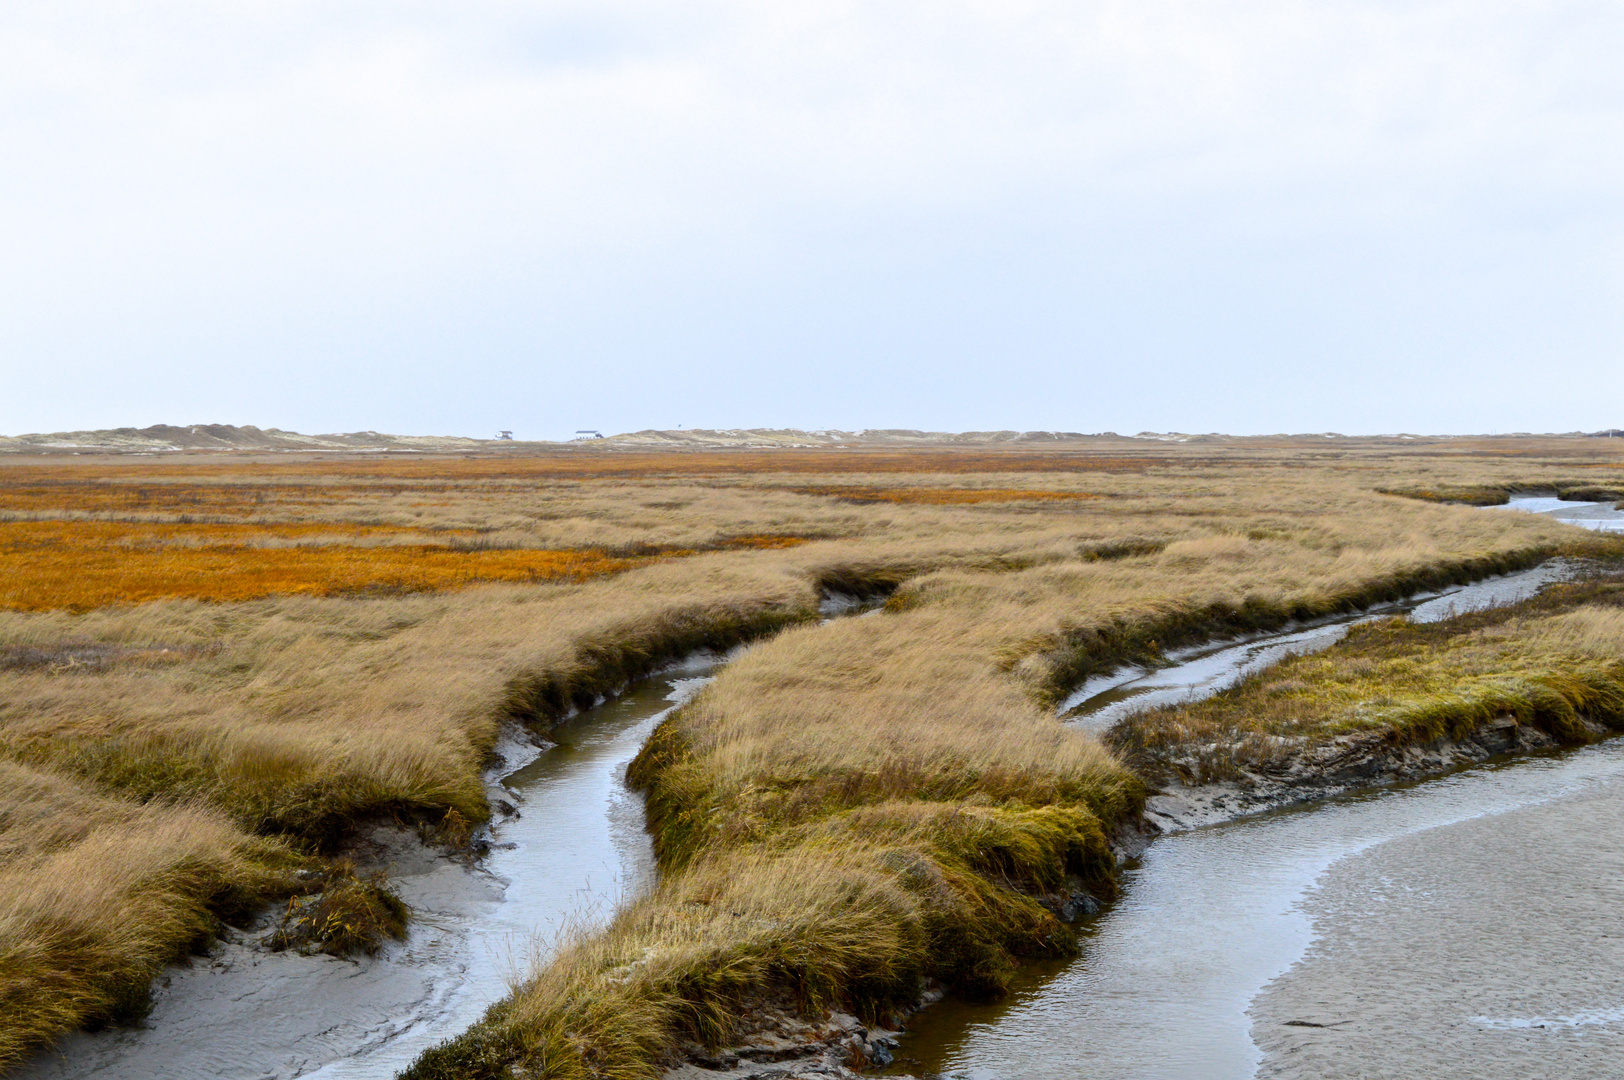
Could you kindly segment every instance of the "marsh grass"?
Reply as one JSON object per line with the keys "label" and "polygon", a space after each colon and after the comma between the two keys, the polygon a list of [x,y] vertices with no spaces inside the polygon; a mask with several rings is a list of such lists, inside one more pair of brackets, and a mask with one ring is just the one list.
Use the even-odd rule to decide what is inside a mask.
{"label": "marsh grass", "polygon": [[[422,1075],[499,1075],[514,1062],[554,1076],[645,1076],[684,1039],[726,1041],[740,1001],[770,997],[812,1012],[839,1002],[875,1015],[911,1000],[927,975],[974,994],[997,993],[1021,957],[1067,951],[1073,939],[1042,904],[1051,891],[1115,888],[1105,837],[1138,807],[1143,785],[1106,747],[1056,725],[1047,706],[1087,672],[1191,638],[1359,604],[1610,542],[1549,521],[1382,496],[1373,487],[1487,483],[1614,466],[1586,447],[1541,444],[1509,458],[1492,445],[1165,447],[1127,442],[1111,452],[604,453],[472,458],[0,465],[0,490],[29,487],[9,504],[20,528],[92,527],[81,543],[39,548],[5,586],[72,588],[95,577],[66,559],[200,558],[350,560],[355,574],[334,594],[298,587],[318,576],[307,567],[250,601],[204,592],[141,601],[138,573],[84,610],[0,610],[0,762],[47,785],[35,800],[56,810],[0,820],[14,852],[0,877],[0,911],[37,914],[38,867],[69,853],[46,820],[90,822],[69,847],[96,853],[63,868],[50,904],[86,928],[82,941],[28,929],[34,951],[7,971],[57,993],[12,998],[0,1017],[7,1052],[104,1017],[230,906],[275,895],[294,850],[330,850],[359,819],[390,815],[463,833],[488,819],[481,776],[504,724],[541,728],[692,649],[758,642],[661,730],[638,761],[665,878],[659,888],[545,966],[467,1038],[424,1060]],[[608,574],[472,583],[466,568],[564,552],[631,561]],[[896,596],[884,614],[817,625],[820,589]],[[227,588],[234,572],[194,562],[174,578],[182,589]],[[369,588],[399,560],[462,569]],[[172,530],[161,542],[113,542],[94,528]],[[242,533],[223,553],[197,539],[226,524]],[[856,501],[807,487],[897,496]]]}
{"label": "marsh grass", "polygon": [[179,960],[213,932],[218,917],[236,915],[295,886],[292,871],[305,862],[278,841],[247,836],[216,812],[195,806],[131,802],[96,793],[59,776],[0,761],[0,1047],[0,1070],[17,1063],[27,1051],[72,1028],[136,1019],[145,1012],[149,982],[165,964]]}
{"label": "marsh grass", "polygon": [[1376,731],[1396,745],[1466,738],[1487,725],[1507,719],[1542,730],[1562,742],[1589,741],[1624,727],[1624,582],[1615,573],[1600,580],[1556,586],[1521,604],[1420,625],[1401,617],[1360,625],[1325,653],[1293,657],[1206,701],[1132,716],[1115,727],[1110,742],[1145,773],[1195,782],[1232,779],[1248,768],[1265,768],[1308,745],[1351,732]]}

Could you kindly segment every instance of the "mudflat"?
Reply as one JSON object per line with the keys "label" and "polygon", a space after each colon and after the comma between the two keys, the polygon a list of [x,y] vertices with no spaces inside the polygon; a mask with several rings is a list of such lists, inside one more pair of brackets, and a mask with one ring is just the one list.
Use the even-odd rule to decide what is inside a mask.
{"label": "mudflat", "polygon": [[1259,1077],[1461,1078],[1519,1080],[1615,1076],[1624,1060],[1624,934],[1617,921],[1624,895],[1624,780],[1614,777],[1540,804],[1440,826],[1386,841],[1332,865],[1305,902],[1316,938],[1305,957],[1254,1002],[1252,1037],[1265,1053]]}

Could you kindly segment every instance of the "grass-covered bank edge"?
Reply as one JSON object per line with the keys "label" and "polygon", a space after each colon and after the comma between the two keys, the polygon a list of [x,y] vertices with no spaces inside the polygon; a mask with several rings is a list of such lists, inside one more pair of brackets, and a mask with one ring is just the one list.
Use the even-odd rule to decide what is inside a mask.
{"label": "grass-covered bank edge", "polygon": [[[152,856],[102,890],[116,906],[83,913],[83,898],[41,903],[62,917],[14,919],[0,915],[0,1050],[0,1073],[69,1030],[137,1021],[147,1012],[151,982],[169,965],[207,949],[226,924],[243,925],[267,904],[293,900],[287,924],[272,938],[273,946],[337,954],[375,951],[382,939],[402,936],[407,913],[378,874],[358,874],[342,854],[358,828],[376,820],[416,825],[428,842],[467,845],[474,827],[491,815],[480,774],[504,719],[542,732],[564,716],[687,654],[706,649],[721,651],[818,617],[823,584],[815,579],[785,595],[683,603],[582,638],[566,662],[513,677],[496,699],[483,706],[493,716],[490,740],[468,764],[467,776],[440,784],[428,798],[403,798],[395,791],[342,776],[322,789],[266,791],[263,799],[236,798],[230,813],[209,805],[211,778],[199,771],[194,777],[163,752],[117,756],[82,748],[69,763],[72,772],[111,791],[77,794],[96,830],[117,841],[126,821],[164,818]],[[0,762],[12,790],[31,783],[46,791],[83,782],[62,774],[63,760],[19,754]],[[113,872],[112,861],[74,861],[56,868],[34,869],[35,891],[70,888],[72,881]],[[890,585],[859,570],[837,574],[842,586],[881,593]]]}
{"label": "grass-covered bank edge", "polygon": [[1481,507],[1506,505],[1513,497],[1553,497],[1568,501],[1601,502],[1624,502],[1624,489],[1596,484],[1592,481],[1542,481],[1522,483],[1516,482],[1477,484],[1447,484],[1431,487],[1377,488],[1377,493],[1438,503],[1453,503]]}
{"label": "grass-covered bank edge", "polygon": [[[606,931],[579,942],[538,973],[525,993],[500,1004],[469,1032],[427,1053],[404,1076],[417,1080],[506,1076],[648,1078],[679,1059],[684,1045],[725,1046],[740,1033],[734,1020],[748,1005],[765,1000],[789,1003],[807,1013],[836,1006],[883,1024],[911,1008],[929,979],[968,994],[997,993],[1020,960],[1071,952],[1076,937],[1053,913],[1056,900],[1080,890],[1105,899],[1117,892],[1113,831],[1140,823],[1146,788],[1126,772],[1044,804],[982,792],[887,791],[883,782],[842,792],[820,791],[821,808],[802,809],[766,827],[732,828],[729,820],[742,812],[724,792],[694,781],[695,750],[685,742],[680,711],[658,728],[628,772],[646,792],[649,825],[665,879],[654,894],[623,910]],[[1613,544],[1584,538],[1402,571],[1333,595],[1296,597],[1289,602],[1161,609],[1010,650],[1012,655],[1038,656],[1046,676],[1032,694],[1047,706],[1094,672],[1155,656],[1165,647],[1349,611],[1532,566],[1555,554],[1589,554]],[[906,611],[912,601],[905,583],[890,607]]]}
{"label": "grass-covered bank edge", "polygon": [[1624,556],[1593,562],[1584,580],[1555,585],[1517,604],[1421,625],[1400,617],[1361,625],[1325,652],[1290,658],[1204,701],[1137,714],[1116,725],[1108,735],[1109,744],[1147,780],[1173,788],[1220,784],[1261,790],[1266,800],[1282,794],[1266,790],[1282,783],[1302,787],[1431,775],[1496,753],[1590,743],[1624,729]]}
{"label": "grass-covered bank edge", "polygon": [[[0,761],[0,781],[8,785],[15,805],[32,803],[50,816],[34,824],[66,841],[87,827],[92,834],[77,846],[64,843],[40,864],[0,865],[0,883],[29,900],[0,912],[0,1035],[0,1072],[18,1064],[27,1053],[74,1029],[137,1021],[148,1012],[151,981],[166,967],[207,946],[225,922],[244,917],[265,903],[300,889],[299,871],[313,864],[277,838],[247,836],[214,811],[199,806],[139,805],[68,788],[64,779]],[[30,790],[55,799],[29,799]],[[74,813],[60,813],[65,802]]]}
{"label": "grass-covered bank edge", "polygon": [[[1001,661],[1004,669],[1035,668],[1026,678],[1036,699],[1051,709],[1087,679],[1128,664],[1164,664],[1166,649],[1199,644],[1234,634],[1274,631],[1292,624],[1361,611],[1374,606],[1530,568],[1559,555],[1580,558],[1608,557],[1624,550],[1624,542],[1605,536],[1579,538],[1564,544],[1544,544],[1513,552],[1468,557],[1396,573],[1335,594],[1303,595],[1283,604],[1254,597],[1239,605],[1180,606],[1083,626],[1067,633],[1027,641],[1009,649]],[[895,598],[893,604],[907,604],[906,595]]]}

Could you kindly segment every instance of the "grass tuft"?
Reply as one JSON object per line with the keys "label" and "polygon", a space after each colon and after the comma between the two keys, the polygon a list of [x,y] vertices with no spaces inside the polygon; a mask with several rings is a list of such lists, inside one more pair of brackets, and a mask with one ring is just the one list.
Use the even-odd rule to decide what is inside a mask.
{"label": "grass tuft", "polygon": [[306,880],[306,891],[291,897],[281,925],[270,937],[268,943],[275,950],[293,949],[304,955],[318,953],[344,957],[356,953],[375,954],[386,939],[404,940],[408,915],[407,906],[388,890],[386,874],[381,870],[361,874],[349,860],[338,860],[320,874]]}

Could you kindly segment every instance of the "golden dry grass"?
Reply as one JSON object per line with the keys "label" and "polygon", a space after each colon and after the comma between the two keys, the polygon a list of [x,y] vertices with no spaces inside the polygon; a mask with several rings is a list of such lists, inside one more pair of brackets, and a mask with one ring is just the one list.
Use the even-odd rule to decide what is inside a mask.
{"label": "golden dry grass", "polygon": [[96,793],[61,776],[0,761],[0,1065],[4,1068],[42,1040],[91,1022],[135,1018],[143,1014],[150,979],[213,929],[215,913],[254,904],[285,887],[296,857],[278,842],[246,835],[215,812],[201,807],[127,801]]}
{"label": "golden dry grass", "polygon": [[966,505],[990,502],[1062,501],[1097,498],[1101,496],[1084,492],[995,488],[838,486],[798,487],[791,489],[799,494],[827,496],[861,503],[868,502],[910,503],[934,505]]}
{"label": "golden dry grass", "polygon": [[[1240,447],[1128,445],[1111,452],[1002,451],[557,454],[534,457],[21,463],[0,464],[0,494],[17,487],[6,526],[65,538],[36,548],[5,588],[116,600],[84,609],[0,610],[0,760],[98,798],[214,817],[196,833],[224,875],[264,883],[232,854],[257,835],[326,842],[359,817],[380,812],[485,819],[480,768],[504,721],[545,722],[684,651],[785,631],[761,643],[659,733],[640,763],[669,879],[658,892],[538,979],[442,1062],[485,1046],[498,1065],[550,1053],[543,1075],[647,1075],[655,1054],[684,1034],[721,1038],[728,1001],[761,992],[882,1009],[905,998],[920,972],[991,991],[1021,955],[1066,948],[1067,934],[1033,898],[1069,879],[1110,890],[1104,833],[1135,806],[1139,782],[1096,742],[1057,726],[1045,706],[1090,670],[1182,640],[1345,607],[1606,542],[1544,520],[1379,495],[1376,487],[1519,481],[1573,468],[1585,458],[1569,444],[1539,444],[1507,458],[1491,445],[1269,444]],[[86,918],[117,908],[133,928],[189,926],[192,901],[173,891],[130,892],[84,870]],[[476,570],[562,554],[611,560],[616,573],[480,583]],[[887,614],[814,626],[818,590],[898,588]],[[68,1011],[13,1016],[14,1048],[77,1022]],[[14,842],[30,859],[47,857],[52,841],[25,827]],[[260,578],[250,601],[218,557]],[[162,558],[177,560],[164,588],[141,592]],[[847,925],[898,951],[854,946]],[[655,1018],[636,1031],[612,1017]],[[161,833],[156,816],[128,827]],[[123,499],[125,486],[164,493]]]}

